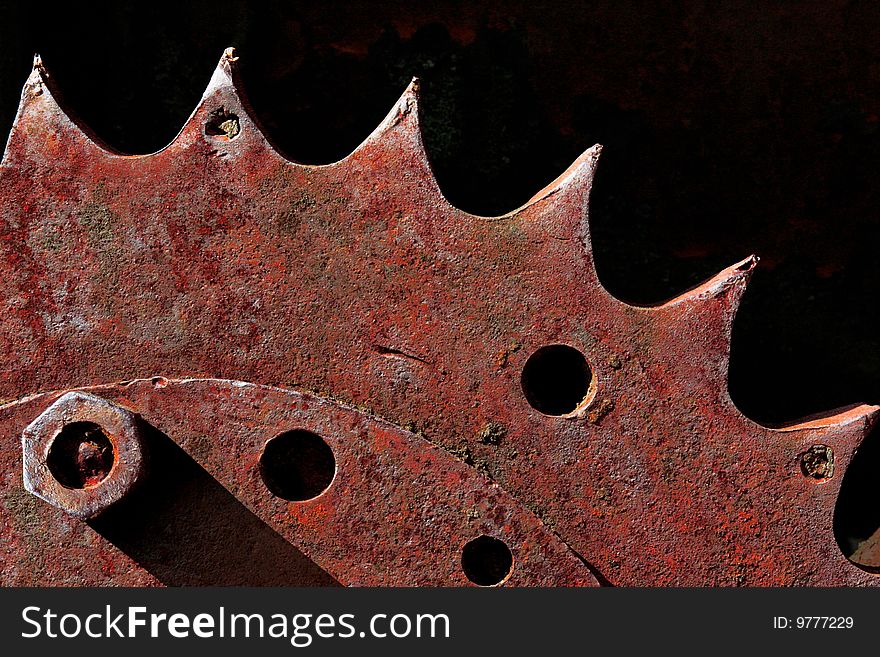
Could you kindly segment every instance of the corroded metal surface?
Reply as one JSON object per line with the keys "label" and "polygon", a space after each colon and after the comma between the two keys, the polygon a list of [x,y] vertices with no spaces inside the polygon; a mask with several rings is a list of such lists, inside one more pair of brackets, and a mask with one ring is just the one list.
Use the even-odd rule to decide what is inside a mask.
{"label": "corroded metal surface", "polygon": [[[340,584],[364,586],[468,585],[461,566],[463,546],[483,534],[504,541],[514,556],[514,566],[505,582],[512,586],[597,585],[588,567],[540,520],[482,474],[418,436],[356,410],[309,395],[268,387],[229,381],[156,379],[91,388],[77,398],[108,399],[169,439],[249,511]],[[9,439],[58,397],[58,393],[45,393],[0,407],[0,430],[4,439],[2,451],[4,535],[12,539],[2,546],[3,581],[8,584],[71,584],[84,585],[176,583],[187,580],[191,560],[204,559],[212,548],[226,554],[225,559],[247,559],[263,542],[238,552],[233,547],[239,527],[220,513],[215,536],[200,535],[195,526],[172,537],[125,532],[120,525],[130,515],[137,524],[161,526],[174,511],[157,504],[147,482],[89,525],[22,493],[21,487],[22,454]],[[272,494],[262,479],[259,463],[266,442],[293,429],[315,433],[332,449],[336,467],[326,490],[312,499],[289,501]],[[151,458],[149,479],[181,497],[192,484],[170,465],[159,435],[144,441]],[[186,559],[169,559],[153,565],[146,553],[178,550],[187,541],[194,552]],[[189,500],[200,500],[199,513],[211,513],[211,487],[201,487]],[[114,485],[109,478],[89,490],[95,495]],[[217,567],[233,569],[220,558]],[[223,578],[224,572],[214,572],[210,577]]]}
{"label": "corroded metal surface", "polygon": [[[861,405],[778,429],[759,426],[736,410],[726,385],[732,319],[757,259],[749,258],[663,305],[645,308],[626,305],[604,291],[593,265],[585,208],[600,149],[594,146],[526,205],[502,217],[476,217],[456,209],[442,197],[422,147],[414,82],[379,128],[354,153],[334,165],[307,166],[288,161],[272,148],[255,123],[235,81],[235,57],[225,54],[198,108],[173,142],[159,153],[135,157],[112,153],[94,141],[60,109],[41,63],[28,80],[0,173],[1,357],[5,368],[0,397],[153,375],[226,378],[307,390],[372,411],[446,449],[491,478],[534,513],[607,581],[625,585],[813,585],[876,584],[876,578],[847,561],[833,539],[832,514],[843,473],[880,409]],[[566,381],[521,376],[528,361],[548,345],[567,345],[584,355],[589,371],[581,401],[561,411],[551,404],[541,412],[533,401]]]}
{"label": "corroded metal surface", "polygon": [[[76,392],[70,392],[62,396],[26,427],[22,435],[23,482],[25,489],[75,517],[88,518],[95,516],[121,499],[143,478],[145,466],[140,429],[133,413],[126,409],[109,403],[98,397]],[[76,427],[86,422],[105,434],[112,455],[100,474],[95,472],[96,466],[90,464],[98,455],[89,453],[101,449],[91,441],[78,440],[75,446],[77,453],[67,457],[78,470],[91,470],[77,482],[53,469],[51,461],[55,442],[65,427]]]}

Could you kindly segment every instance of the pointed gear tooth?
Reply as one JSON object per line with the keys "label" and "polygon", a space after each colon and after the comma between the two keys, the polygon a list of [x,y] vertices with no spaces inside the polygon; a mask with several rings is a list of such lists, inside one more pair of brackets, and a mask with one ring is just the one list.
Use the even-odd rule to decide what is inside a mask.
{"label": "pointed gear tooth", "polygon": [[175,149],[180,150],[204,138],[210,141],[212,148],[221,148],[225,155],[237,156],[241,151],[238,144],[247,143],[261,147],[281,159],[286,159],[265,133],[251,106],[240,78],[235,48],[231,47],[225,49],[218,62],[199,103],[173,143]]}
{"label": "pointed gear tooth", "polygon": [[35,57],[35,63],[26,81],[22,90],[21,99],[22,104],[31,99],[42,95],[45,90],[45,79],[48,77],[41,60],[38,64]]}
{"label": "pointed gear tooth", "polygon": [[427,197],[448,205],[436,180],[425,149],[419,109],[420,93],[420,80],[414,77],[387,115],[362,143],[349,155],[336,164],[367,161],[371,169],[381,166],[390,170],[384,174],[407,183],[407,195],[416,194],[414,185],[420,186]]}
{"label": "pointed gear tooth", "polygon": [[220,90],[231,89],[238,92],[235,77],[237,67],[236,63],[238,59],[234,54],[234,48],[227,48],[224,52],[217,64],[207,87],[203,95],[203,100]]}
{"label": "pointed gear tooth", "polygon": [[776,429],[782,432],[804,430],[843,430],[861,432],[866,435],[880,418],[880,406],[865,404],[854,404],[804,418],[793,423]]}
{"label": "pointed gear tooth", "polygon": [[[390,111],[377,127],[353,153],[358,153],[362,149],[372,144],[385,147],[404,146],[415,147],[416,151],[424,155],[424,151],[419,113],[419,102],[420,86],[418,78],[414,77]],[[428,157],[424,156],[425,162]]]}
{"label": "pointed gear tooth", "polygon": [[818,445],[830,447],[833,451],[837,471],[842,475],[845,471],[859,447],[880,419],[880,406],[859,404],[837,409],[821,414],[808,417],[789,425],[776,428],[777,432],[796,435],[798,446],[805,449]]}
{"label": "pointed gear tooth", "polygon": [[589,202],[598,161],[603,147],[597,144],[586,150],[560,175],[536,194],[525,205],[510,214],[541,228],[542,239],[549,239],[570,245],[578,251],[578,256],[586,267],[587,279],[599,285],[593,261],[589,224]]}
{"label": "pointed gear tooth", "polygon": [[750,279],[759,261],[758,257],[753,254],[743,260],[723,270],[712,278],[663,304],[659,307],[669,307],[684,304],[693,304],[715,299],[723,300],[734,313],[737,309]]}
{"label": "pointed gear tooth", "polygon": [[551,196],[568,187],[575,187],[587,197],[590,193],[599,159],[603,148],[601,144],[595,144],[578,157],[567,169],[549,184],[536,193],[525,205],[531,205]]}
{"label": "pointed gear tooth", "polygon": [[82,159],[84,154],[97,156],[114,152],[111,148],[99,139],[93,132],[70,116],[56,100],[57,95],[51,77],[39,54],[34,54],[32,69],[23,87],[19,106],[7,142],[1,165],[7,167],[27,159],[44,160],[49,157],[56,161],[66,159]]}
{"label": "pointed gear tooth", "polygon": [[759,260],[753,255],[721,271],[705,282],[663,304],[642,309],[652,318],[654,343],[664,345],[665,357],[664,367],[669,377],[675,379],[688,396],[700,395],[736,414],[740,413],[730,397],[728,389],[729,368],[733,323],[748,282]]}

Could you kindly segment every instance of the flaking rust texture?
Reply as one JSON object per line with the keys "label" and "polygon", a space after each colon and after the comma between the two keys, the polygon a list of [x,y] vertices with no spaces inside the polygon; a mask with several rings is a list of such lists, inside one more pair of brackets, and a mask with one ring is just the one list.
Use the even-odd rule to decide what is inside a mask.
{"label": "flaking rust texture", "polygon": [[[469,584],[460,565],[462,545],[481,534],[500,538],[515,556],[515,565],[505,583],[513,586],[598,585],[589,568],[541,521],[482,474],[416,435],[353,409],[316,397],[271,387],[216,380],[171,381],[159,378],[91,388],[82,397],[110,400],[128,413],[136,412],[144,424],[144,450],[151,459],[145,484],[88,525],[44,504],[27,504],[28,514],[9,515],[11,544],[3,550],[6,583],[100,585],[148,585],[160,582],[312,584],[332,582],[361,586],[457,586]],[[310,499],[291,501],[271,493],[260,474],[259,461],[267,442],[293,428],[321,436],[333,451],[336,468],[329,471],[326,491]],[[196,462],[188,470],[202,469],[262,522],[301,553],[294,560],[281,553],[269,564],[252,563],[253,555],[266,547],[254,534],[236,523],[234,514],[223,515],[223,503],[212,509],[218,493],[172,461],[182,458],[162,443],[170,438]],[[4,406],[0,412],[3,435],[11,435],[60,395],[47,392]],[[6,504],[22,496],[8,494],[21,489],[22,451],[4,443],[0,460],[8,478]],[[186,539],[164,527],[178,513],[193,527]],[[200,581],[189,579],[197,562],[211,561],[213,570]],[[196,531],[201,514],[218,514],[208,532]],[[296,574],[275,571],[280,560],[299,562]],[[176,501],[170,509],[160,502],[162,488]],[[239,532],[254,543],[235,547]]]}
{"label": "flaking rust texture", "polygon": [[[859,585],[878,581],[845,559],[833,538],[832,513],[846,468],[880,409],[859,405],[778,429],[759,426],[738,412],[726,391],[731,325],[756,259],[747,258],[695,289],[657,307],[630,307],[607,294],[596,276],[589,238],[586,205],[600,149],[595,146],[524,206],[501,217],[474,217],[450,205],[440,192],[423,149],[418,120],[418,86],[413,83],[377,130],[347,158],[327,166],[304,166],[280,156],[258,128],[236,82],[235,56],[225,53],[198,108],[171,145],[153,155],[125,156],[102,147],[60,109],[45,71],[39,61],[27,82],[0,173],[1,358],[4,365],[0,399],[159,375],[171,378],[208,377],[307,390],[369,412],[409,431],[394,450],[423,449],[423,441],[442,447],[441,472],[424,472],[451,487],[437,501],[458,509],[461,461],[539,518],[543,533],[558,537],[608,583],[619,585]],[[339,580],[368,584],[451,580],[383,577],[383,567],[350,546],[338,553],[295,528],[332,535],[342,516],[328,515],[323,503],[281,505],[248,486],[254,464],[221,442],[248,421],[220,416],[201,430],[211,437],[208,471],[290,540]],[[3,408],[4,492],[4,579],[15,579],[17,554],[30,550],[20,536],[59,521],[57,509],[10,504],[22,494],[12,462],[22,429],[46,406],[27,400]],[[585,356],[592,374],[586,397],[569,412],[551,416],[535,410],[523,388],[522,372],[531,356],[547,345],[569,345]],[[204,422],[203,399],[182,395],[151,407],[150,422],[189,452],[187,421]],[[384,509],[369,517],[377,536],[392,536],[417,517]],[[361,471],[333,502],[368,509],[371,492],[354,484]],[[573,565],[555,570],[557,584],[589,581]],[[399,549],[404,570],[410,556],[405,546],[384,546],[383,560]],[[123,576],[110,565],[119,582],[146,583],[146,576]],[[90,533],[86,543],[112,561],[98,539]],[[417,488],[422,480],[400,475],[398,481]]]}

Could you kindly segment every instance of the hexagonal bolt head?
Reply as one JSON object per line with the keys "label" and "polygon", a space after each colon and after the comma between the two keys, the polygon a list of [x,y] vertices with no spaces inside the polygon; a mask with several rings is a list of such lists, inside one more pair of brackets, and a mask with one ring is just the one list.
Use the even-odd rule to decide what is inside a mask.
{"label": "hexagonal bolt head", "polygon": [[124,497],[143,476],[145,468],[144,449],[137,414],[104,399],[81,392],[69,392],[62,396],[25,428],[22,437],[25,489],[76,518],[86,519],[94,517]]}

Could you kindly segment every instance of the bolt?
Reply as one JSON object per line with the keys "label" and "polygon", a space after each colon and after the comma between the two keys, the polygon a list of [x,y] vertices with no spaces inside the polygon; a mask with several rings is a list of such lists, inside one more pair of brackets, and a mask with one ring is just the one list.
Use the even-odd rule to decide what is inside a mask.
{"label": "bolt", "polygon": [[205,133],[210,136],[215,137],[221,137],[227,140],[231,140],[238,136],[241,130],[238,116],[229,112],[222,107],[211,114],[205,126]]}
{"label": "bolt", "polygon": [[804,476],[819,480],[828,479],[832,477],[834,472],[834,454],[831,447],[824,445],[814,445],[801,455],[801,468]]}
{"label": "bolt", "polygon": [[81,392],[68,392],[58,399],[25,428],[22,437],[25,489],[76,518],[86,519],[94,517],[124,497],[142,477],[145,468],[141,432],[136,414],[107,400]]}

